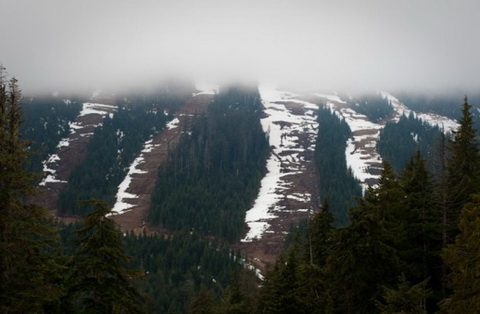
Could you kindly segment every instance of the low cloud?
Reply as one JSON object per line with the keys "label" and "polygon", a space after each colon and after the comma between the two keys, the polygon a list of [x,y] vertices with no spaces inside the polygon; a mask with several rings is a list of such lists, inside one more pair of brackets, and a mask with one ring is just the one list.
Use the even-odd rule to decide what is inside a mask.
{"label": "low cloud", "polygon": [[220,82],[238,79],[249,79],[274,84],[348,90],[443,90],[447,89],[480,90],[480,40],[480,22],[476,15],[480,10],[480,1],[384,1],[378,0],[356,1],[300,1],[275,0],[254,1],[186,0],[141,1],[111,0],[98,1],[24,0],[3,0],[0,6],[0,60],[10,73],[18,78],[24,91],[31,92],[60,90],[85,91],[101,88],[121,88],[153,84],[164,77],[177,75],[200,81]]}

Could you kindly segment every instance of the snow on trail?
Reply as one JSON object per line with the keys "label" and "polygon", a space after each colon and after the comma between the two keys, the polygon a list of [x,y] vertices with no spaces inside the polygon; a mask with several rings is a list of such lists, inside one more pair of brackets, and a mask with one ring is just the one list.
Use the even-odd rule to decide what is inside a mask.
{"label": "snow on trail", "polygon": [[204,94],[208,94],[213,95],[218,94],[219,90],[219,85],[207,83],[208,82],[196,82],[195,85],[196,90],[198,91],[197,93],[193,93],[193,96],[195,96]]}
{"label": "snow on trail", "polygon": [[[69,123],[70,132],[69,136],[60,140],[56,148],[57,151],[64,147],[70,146],[70,142],[76,140],[79,136],[84,137],[93,135],[93,133],[82,133],[82,130],[87,127],[92,125],[86,125],[78,120],[78,118],[93,114],[99,115],[103,118],[108,115],[112,115],[112,112],[117,110],[117,106],[95,103],[84,103],[76,121]],[[49,183],[67,183],[67,181],[57,179],[57,174],[55,169],[61,160],[60,156],[56,153],[49,155],[45,161],[43,161],[43,171],[46,176],[43,179],[39,184],[41,186],[45,186]],[[101,124],[101,123],[92,126],[95,128]]]}
{"label": "snow on trail", "polygon": [[[153,144],[153,139],[149,139],[149,140],[145,142],[143,148],[140,153],[138,157],[134,159],[134,160],[130,166],[127,174],[121,184],[119,185],[116,197],[116,202],[113,207],[111,215],[118,214],[122,214],[131,210],[135,205],[128,202],[129,199],[135,199],[140,196],[126,192],[129,188],[133,178],[135,174],[143,174],[148,173],[140,169],[137,167],[145,162],[145,155],[153,151],[154,147],[158,147],[162,144]],[[180,122],[178,118],[176,117],[170,121],[166,125],[166,129],[169,130],[173,129],[178,128]]]}
{"label": "snow on trail", "polygon": [[107,216],[115,214],[122,214],[126,212],[131,210],[135,205],[128,203],[128,199],[133,199],[138,198],[138,195],[133,194],[127,192],[130,186],[132,179],[135,174],[142,174],[147,173],[137,167],[145,162],[145,154],[150,152],[156,147],[160,146],[160,144],[154,145],[152,138],[144,143],[143,149],[141,151],[140,155],[136,158],[134,160],[130,166],[127,174],[121,184],[119,185],[117,194],[116,195],[116,202],[112,210],[112,213]]}
{"label": "snow on trail", "polygon": [[[267,172],[261,183],[261,188],[252,208],[246,214],[246,220],[249,230],[242,242],[250,242],[256,239],[260,239],[270,226],[269,221],[277,217],[276,213],[284,209],[284,206],[279,205],[280,201],[290,198],[303,203],[308,207],[312,196],[308,193],[299,193],[288,196],[284,195],[286,191],[290,189],[293,184],[288,177],[306,171],[304,164],[305,160],[303,153],[307,150],[313,151],[318,127],[316,116],[317,105],[294,98],[294,94],[271,89],[260,86],[260,91],[264,106],[265,118],[261,119],[262,128],[269,136],[269,141],[272,151],[267,161]],[[292,102],[297,106],[301,107],[303,114],[295,114],[285,105]],[[308,145],[299,143],[299,134],[308,134]]]}
{"label": "snow on trail", "polygon": [[380,131],[385,125],[374,123],[368,120],[366,116],[358,113],[347,106],[345,101],[341,100],[337,95],[324,95],[316,94],[316,96],[326,100],[326,106],[340,119],[345,121],[348,125],[352,133],[351,137],[347,140],[345,152],[347,167],[351,169],[354,176],[361,182],[363,191],[375,180],[379,178],[378,174],[382,164],[381,156],[376,152],[376,145],[379,139]]}
{"label": "snow on trail", "polygon": [[358,113],[347,106],[346,102],[342,100],[335,94],[316,94],[314,95],[325,100],[327,107],[340,119],[344,120],[350,127],[352,134],[347,143],[345,153],[347,165],[352,171],[354,176],[361,182],[363,191],[373,182],[378,179],[382,168],[382,159],[376,150],[376,146],[379,139],[380,132],[388,121],[398,122],[402,116],[408,116],[412,114],[417,118],[432,126],[437,126],[444,129],[446,133],[450,132],[458,127],[458,123],[448,118],[432,113],[415,113],[403,104],[395,97],[385,92],[381,92],[381,96],[389,101],[392,106],[394,113],[392,117],[381,123],[374,123],[368,120],[366,116]]}
{"label": "snow on trail", "polygon": [[408,116],[412,113],[414,116],[416,118],[423,121],[429,125],[433,127],[438,127],[444,130],[445,133],[451,133],[459,127],[459,124],[455,121],[447,117],[443,116],[433,113],[417,113],[413,111],[400,102],[397,98],[386,92],[382,91],[381,94],[383,98],[388,100],[391,104],[394,109],[394,111],[398,113],[395,121],[398,121],[402,115]]}
{"label": "snow on trail", "polygon": [[175,118],[173,119],[169,122],[166,124],[166,128],[169,130],[173,129],[178,127],[179,123],[180,122],[178,118]]}

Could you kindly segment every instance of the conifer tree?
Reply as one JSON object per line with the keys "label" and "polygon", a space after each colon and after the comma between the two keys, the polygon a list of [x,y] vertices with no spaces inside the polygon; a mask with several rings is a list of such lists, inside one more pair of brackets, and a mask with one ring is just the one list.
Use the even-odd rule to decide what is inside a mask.
{"label": "conifer tree", "polygon": [[[401,186],[404,194],[402,215],[397,221],[403,225],[402,233],[398,235],[403,239],[403,243],[399,243],[399,248],[402,252],[402,260],[405,266],[404,273],[408,281],[413,282],[419,282],[430,278],[429,285],[435,293],[431,295],[435,297],[441,290],[441,265],[440,252],[442,244],[442,236],[440,203],[436,198],[434,185],[430,174],[426,167],[426,163],[419,150],[415,155],[406,166],[401,177]],[[430,302],[434,307],[439,299]],[[427,305],[425,299],[423,304]]]}
{"label": "conifer tree", "polygon": [[465,205],[462,211],[459,226],[459,235],[457,236],[454,244],[448,246],[443,255],[445,261],[450,268],[451,272],[448,277],[452,291],[451,296],[442,302],[442,309],[449,313],[477,313],[480,308],[480,194],[477,194],[472,197],[472,202]]}
{"label": "conifer tree", "polygon": [[365,196],[357,207],[351,209],[350,215],[351,225],[335,232],[330,251],[326,264],[327,279],[333,304],[333,310],[342,313],[368,313],[375,311],[374,301],[381,296],[383,286],[391,284],[395,281],[400,268],[398,254],[396,247],[399,225],[395,220],[401,207],[399,203],[402,199],[402,195],[399,183],[390,165],[386,161],[377,187],[368,189]]}
{"label": "conifer tree", "polygon": [[217,311],[218,313],[227,314],[248,314],[252,312],[252,309],[250,305],[246,296],[242,292],[240,286],[240,273],[236,272],[233,277],[233,280],[231,280],[221,299],[220,305]]}
{"label": "conifer tree", "polygon": [[199,293],[191,300],[189,308],[188,313],[195,314],[208,314],[213,313],[214,310],[213,297],[211,293],[206,287],[202,286],[200,289]]}
{"label": "conifer tree", "polygon": [[452,242],[458,231],[457,226],[461,209],[466,203],[470,201],[473,194],[479,192],[480,172],[480,158],[478,144],[474,127],[473,116],[471,112],[472,105],[469,104],[466,96],[462,108],[462,115],[459,121],[459,128],[453,132],[453,140],[449,148],[450,156],[447,161],[448,179],[447,205],[448,207],[448,234],[449,238],[448,242]]}
{"label": "conifer tree", "polygon": [[299,252],[296,245],[287,254],[282,256],[276,261],[274,269],[268,272],[262,288],[260,292],[261,296],[261,300],[259,308],[259,312],[264,313],[304,313],[306,306],[301,301],[302,288],[299,276],[299,264],[297,256]]}
{"label": "conifer tree", "polygon": [[69,293],[71,295],[72,311],[95,313],[142,313],[142,297],[132,285],[132,279],[136,275],[134,271],[127,270],[126,265],[129,259],[123,249],[122,234],[116,227],[114,222],[106,216],[110,211],[104,202],[94,200],[83,203],[87,206],[94,206],[94,210],[83,219],[83,227],[78,230],[78,237],[76,241],[78,247],[73,257],[71,274],[69,280],[70,284]]}
{"label": "conifer tree", "polygon": [[327,256],[328,247],[331,246],[334,217],[330,211],[328,202],[325,201],[318,212],[313,215],[308,228],[309,246],[308,251],[310,264],[320,266],[324,266]]}
{"label": "conifer tree", "polygon": [[384,295],[385,303],[376,302],[381,314],[396,314],[400,313],[419,314],[423,314],[427,313],[424,307],[425,293],[427,280],[421,282],[417,284],[413,285],[402,275],[399,279],[399,284],[397,289],[385,287],[385,291]]}
{"label": "conifer tree", "polygon": [[21,94],[16,78],[10,80],[7,88],[4,75],[5,68],[0,66],[0,233],[0,312],[5,313],[43,312],[47,305],[55,302],[61,295],[61,287],[54,283],[55,273],[59,271],[59,266],[54,258],[55,230],[48,221],[48,211],[44,208],[30,203],[29,198],[38,192],[33,183],[35,175],[26,171],[26,164],[29,153],[26,142],[20,137],[19,130],[22,119],[22,112],[20,104]]}

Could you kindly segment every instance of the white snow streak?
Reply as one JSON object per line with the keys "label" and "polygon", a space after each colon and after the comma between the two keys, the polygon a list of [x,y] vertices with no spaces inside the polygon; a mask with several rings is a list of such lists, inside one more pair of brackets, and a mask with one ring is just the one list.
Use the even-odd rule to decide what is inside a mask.
{"label": "white snow streak", "polygon": [[382,91],[381,94],[384,99],[388,99],[397,114],[395,121],[398,121],[402,115],[406,116],[408,117],[411,113],[416,118],[423,121],[429,125],[434,127],[438,127],[446,133],[450,133],[458,128],[459,124],[455,121],[447,117],[439,115],[435,113],[417,113],[413,111],[400,102],[397,98],[386,92]]}
{"label": "white snow streak", "polygon": [[169,130],[173,129],[178,127],[179,123],[180,122],[178,118],[175,118],[173,119],[169,122],[167,123],[166,128]]}
{"label": "white snow streak", "polygon": [[43,166],[43,171],[46,175],[46,177],[40,182],[39,186],[44,186],[48,183],[66,183],[66,181],[64,181],[56,179],[56,170],[55,170],[49,167],[52,166],[60,161],[60,157],[56,154],[51,154],[46,160],[42,162]]}
{"label": "white snow streak", "polygon": [[[48,183],[67,183],[67,181],[57,179],[55,167],[60,162],[60,158],[58,154],[52,154],[47,157],[47,159],[41,163],[43,163],[43,171],[46,176],[39,184],[40,186],[44,186]],[[84,103],[80,112],[77,118],[83,116],[91,114],[96,114],[100,115],[104,117],[112,111],[114,111],[118,108],[116,106],[94,103]],[[56,148],[57,152],[61,148],[70,146],[70,142],[74,140],[74,135],[79,131],[86,127],[80,123],[81,122],[76,121],[69,123],[70,132],[70,136],[61,139],[58,144]],[[93,133],[83,133],[78,135],[82,137],[89,136],[93,135]],[[69,100],[64,100],[65,104],[69,103]],[[101,125],[101,123],[93,126],[96,127]]]}
{"label": "white snow streak", "polygon": [[376,148],[380,131],[384,126],[370,121],[365,115],[358,113],[352,109],[347,107],[345,101],[332,101],[335,96],[321,95],[322,98],[326,99],[326,106],[340,119],[345,121],[348,125],[352,133],[351,137],[347,140],[345,154],[347,167],[351,169],[354,177],[360,181],[364,191],[368,186],[368,180],[377,179],[378,175],[371,174],[371,169],[378,169],[381,165],[382,161],[381,156],[377,153]]}
{"label": "white snow streak", "polygon": [[200,91],[196,93],[193,93],[193,96],[195,96],[203,94],[208,94],[213,95],[218,94],[219,90],[219,86],[215,84],[212,84],[204,82],[196,82],[195,85],[196,90]]}
{"label": "white snow streak", "polygon": [[138,157],[134,159],[134,160],[130,166],[127,174],[121,184],[119,185],[116,197],[116,202],[114,206],[110,215],[117,214],[122,214],[131,210],[135,205],[129,203],[128,200],[137,198],[140,196],[126,192],[129,188],[133,178],[134,174],[142,174],[147,173],[137,167],[145,162],[145,154],[150,152],[156,147],[161,144],[154,145],[152,138],[144,143],[143,149]]}
{"label": "white snow streak", "polygon": [[[250,230],[241,242],[249,242],[262,237],[269,227],[269,220],[277,217],[275,213],[285,208],[277,204],[287,197],[309,204],[311,197],[309,193],[288,196],[282,195],[284,191],[289,189],[293,183],[288,180],[288,176],[306,171],[301,164],[304,160],[299,154],[307,150],[314,150],[314,145],[318,128],[316,117],[317,105],[293,98],[294,94],[266,88],[261,86],[260,90],[267,116],[261,120],[262,128],[269,136],[269,143],[272,148],[272,152],[267,161],[267,172],[261,183],[261,188],[252,208],[246,214],[246,222]],[[305,115],[294,115],[285,106],[284,102],[291,102],[300,105],[305,109]],[[303,148],[298,141],[298,135],[306,132],[309,136],[309,145]]]}
{"label": "white snow streak", "polygon": [[[358,113],[347,106],[345,101],[341,100],[336,94],[315,94],[316,96],[326,100],[326,106],[340,119],[344,120],[350,127],[352,135],[347,141],[346,150],[345,152],[347,165],[352,171],[354,176],[362,183],[362,188],[365,190],[368,186],[367,180],[378,179],[379,174],[372,174],[372,169],[374,173],[378,173],[381,168],[382,159],[376,150],[376,145],[379,139],[380,131],[385,125],[385,121],[381,124],[374,123],[368,120],[366,116]],[[432,113],[415,113],[403,104],[395,97],[385,92],[380,92],[382,97],[390,102],[394,111],[394,114],[389,121],[398,122],[402,116],[408,117],[411,113],[417,118],[432,126],[437,126],[443,129],[445,133],[450,132],[458,127],[458,123],[448,118]],[[417,135],[413,140],[419,140]]]}

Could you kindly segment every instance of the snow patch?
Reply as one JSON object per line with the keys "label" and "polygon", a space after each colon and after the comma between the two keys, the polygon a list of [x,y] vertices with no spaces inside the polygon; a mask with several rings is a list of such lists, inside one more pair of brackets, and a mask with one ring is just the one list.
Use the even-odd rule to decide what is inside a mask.
{"label": "snow patch", "polygon": [[109,215],[122,214],[131,210],[135,205],[128,202],[128,200],[135,199],[139,197],[138,195],[127,192],[130,186],[132,181],[135,174],[143,174],[148,172],[142,170],[138,167],[145,162],[145,154],[152,152],[154,148],[160,146],[160,144],[153,144],[153,140],[151,139],[144,143],[143,147],[138,157],[134,159],[134,160],[129,167],[129,170],[123,181],[119,185],[116,196],[116,202],[112,210],[112,213],[108,214]]}
{"label": "snow patch", "polygon": [[116,106],[103,104],[95,103],[84,103],[81,111],[79,115],[80,116],[85,116],[91,114],[98,114],[104,116],[108,115],[110,112],[116,110],[117,108]]}
{"label": "snow patch", "polygon": [[394,109],[397,113],[395,121],[398,121],[402,115],[407,116],[411,114],[416,118],[424,122],[433,127],[437,127],[444,131],[444,133],[451,133],[459,127],[459,125],[456,121],[444,116],[434,113],[417,113],[411,110],[399,101],[397,98],[386,92],[382,91],[381,96],[389,101]]}
{"label": "snow patch", "polygon": [[[301,173],[307,170],[302,165],[305,159],[302,154],[309,150],[314,150],[318,126],[316,115],[317,105],[295,98],[296,94],[269,88],[265,86],[259,86],[264,106],[265,118],[261,119],[262,128],[268,134],[269,142],[272,152],[267,161],[267,173],[261,181],[261,187],[253,206],[246,214],[245,222],[250,229],[242,242],[250,242],[256,239],[260,239],[270,226],[269,220],[277,217],[276,213],[285,209],[279,205],[280,201],[288,198],[309,204],[311,196],[307,193],[303,194],[294,194],[286,196],[284,194],[293,184],[288,177]],[[294,103],[303,109],[303,114],[293,114],[286,106],[286,102]],[[309,143],[299,143],[299,134],[308,134]]]}
{"label": "snow patch", "polygon": [[169,122],[167,123],[166,128],[169,130],[176,128],[179,126],[179,122],[180,122],[178,118],[175,118],[173,119]]}
{"label": "snow patch", "polygon": [[[56,170],[54,169],[60,161],[60,158],[58,154],[50,154],[43,163],[43,171],[46,176],[39,184],[41,186],[46,186],[47,183],[67,183],[67,181],[56,179]],[[76,136],[85,137],[94,135],[90,132],[86,133],[78,133],[87,126],[78,121],[73,122],[69,122],[70,135],[60,140],[56,148],[57,152],[62,149],[70,146],[70,142],[74,141]],[[85,116],[91,114],[97,114],[103,117],[118,109],[116,106],[94,103],[83,103],[82,109],[77,117]],[[92,126],[96,128],[102,124],[100,123]],[[64,100],[65,104],[69,103],[69,100]]]}
{"label": "snow patch", "polygon": [[196,82],[195,85],[195,89],[200,92],[194,93],[193,92],[193,96],[204,94],[214,95],[219,93],[219,87],[218,85],[205,82]]}

